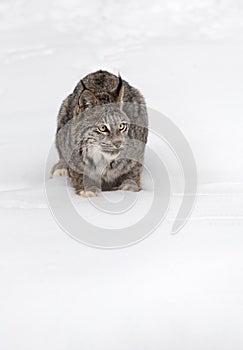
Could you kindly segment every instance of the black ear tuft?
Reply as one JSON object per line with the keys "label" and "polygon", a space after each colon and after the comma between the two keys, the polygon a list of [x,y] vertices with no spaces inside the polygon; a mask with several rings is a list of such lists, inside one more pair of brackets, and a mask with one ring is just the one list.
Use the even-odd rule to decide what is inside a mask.
{"label": "black ear tuft", "polygon": [[120,73],[118,73],[118,84],[117,89],[118,95],[123,86],[123,81],[121,77]]}
{"label": "black ear tuft", "polygon": [[83,91],[86,90],[88,90],[83,81],[82,79],[81,82],[81,83],[83,87]]}
{"label": "black ear tuft", "polygon": [[113,90],[113,94],[115,95],[116,100],[120,106],[121,109],[122,107],[124,92],[124,84],[120,74],[119,72],[118,77],[118,83],[117,87]]}

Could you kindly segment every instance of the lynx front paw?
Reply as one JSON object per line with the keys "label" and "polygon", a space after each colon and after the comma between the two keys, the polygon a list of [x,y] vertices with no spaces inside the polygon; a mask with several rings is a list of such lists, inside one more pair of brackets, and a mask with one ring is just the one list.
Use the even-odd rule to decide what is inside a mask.
{"label": "lynx front paw", "polygon": [[100,191],[100,189],[96,188],[91,188],[93,189],[86,190],[82,190],[77,193],[79,195],[87,198],[92,197],[93,197],[97,196]]}
{"label": "lynx front paw", "polygon": [[54,171],[52,176],[54,177],[61,176],[68,176],[68,172],[66,168],[61,168],[63,169],[57,169]]}
{"label": "lynx front paw", "polygon": [[128,181],[124,181],[119,187],[120,190],[127,191],[137,192],[140,191],[141,188],[138,186],[136,182],[131,180],[126,180]]}
{"label": "lynx front paw", "polygon": [[78,193],[79,195],[87,198],[90,197],[95,197],[97,194],[95,192],[89,191],[82,191],[84,190],[81,191]]}
{"label": "lynx front paw", "polygon": [[68,172],[66,162],[62,159],[61,159],[52,167],[50,175],[51,178],[57,176],[68,176]]}

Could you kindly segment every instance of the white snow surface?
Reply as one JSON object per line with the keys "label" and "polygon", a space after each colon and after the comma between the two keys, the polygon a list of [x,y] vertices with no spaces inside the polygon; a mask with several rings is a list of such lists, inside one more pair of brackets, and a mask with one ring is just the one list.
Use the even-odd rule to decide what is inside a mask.
{"label": "white snow surface", "polygon": [[[0,103],[1,107],[0,148],[1,169],[0,178],[0,211],[1,233],[0,258],[0,350],[137,350],[243,349],[243,161],[243,117],[243,67],[243,6],[240,0],[179,0],[116,2],[109,0],[86,1],[70,0],[31,1],[27,0],[0,0]],[[160,144],[151,135],[149,141],[166,160],[174,190],[171,207],[166,218],[153,234],[140,243],[127,248],[114,250],[101,250],[82,245],[65,234],[56,223],[47,205],[44,188],[44,170],[48,152],[54,141],[56,118],[61,101],[71,92],[80,78],[97,69],[106,69],[114,73],[120,72],[123,77],[142,92],[148,105],[169,117],[181,130],[191,145],[197,164],[199,185],[196,204],[189,221],[176,236],[169,235],[180,199],[176,191],[182,187],[180,169],[164,145]],[[86,218],[109,226],[113,222],[90,206],[86,199],[72,195],[73,201],[83,210]],[[149,183],[145,178],[141,199],[131,218],[136,221],[144,214],[152,194]],[[119,192],[106,194],[114,201],[120,196]],[[56,180],[59,186],[65,186],[65,178]],[[121,222],[129,224],[129,216],[123,216]]]}

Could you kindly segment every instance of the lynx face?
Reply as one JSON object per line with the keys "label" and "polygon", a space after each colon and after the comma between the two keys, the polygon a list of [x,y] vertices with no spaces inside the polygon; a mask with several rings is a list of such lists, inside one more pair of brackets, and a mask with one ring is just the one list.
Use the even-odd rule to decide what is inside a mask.
{"label": "lynx face", "polygon": [[90,126],[83,136],[86,141],[86,146],[88,146],[87,152],[87,156],[92,158],[94,161],[98,162],[103,157],[108,160],[112,160],[118,157],[120,153],[126,146],[126,141],[128,137],[129,120],[125,113],[122,112],[118,106],[113,104],[111,105],[107,105],[99,106],[99,108],[92,108],[83,113],[87,115],[87,121]]}

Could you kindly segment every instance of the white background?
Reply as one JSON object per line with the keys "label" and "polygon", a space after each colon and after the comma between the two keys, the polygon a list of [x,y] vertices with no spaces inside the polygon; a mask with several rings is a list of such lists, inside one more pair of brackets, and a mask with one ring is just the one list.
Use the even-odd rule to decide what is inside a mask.
{"label": "white background", "polygon": [[[135,350],[242,349],[243,295],[243,260],[242,256],[243,212],[243,117],[243,67],[243,3],[239,0],[224,0],[112,1],[44,0],[40,1],[20,0],[0,0],[0,156],[1,162],[0,185],[0,216],[1,222],[0,270],[0,347],[4,350],[52,350],[56,349]],[[198,169],[199,192],[195,209],[189,222],[177,236],[170,236],[174,214],[173,210],[162,225],[148,238],[139,244],[122,250],[106,251],[86,247],[71,239],[56,224],[47,206],[43,182],[46,157],[54,139],[57,113],[61,102],[73,89],[80,78],[97,69],[106,69],[114,73],[120,72],[123,77],[142,92],[149,106],[167,115],[182,131],[189,142],[196,158]],[[170,162],[172,177],[179,181],[177,171]],[[91,213],[85,200],[81,198],[82,204]]]}

